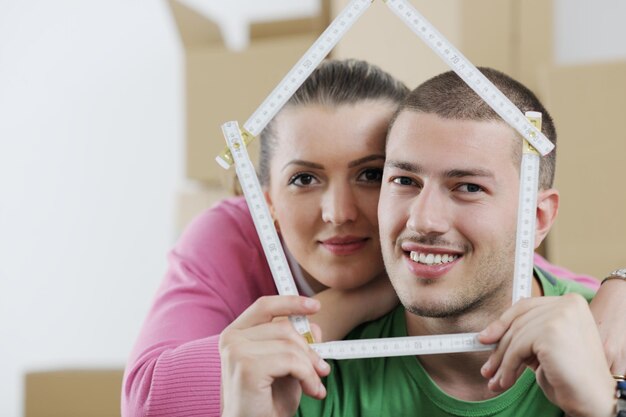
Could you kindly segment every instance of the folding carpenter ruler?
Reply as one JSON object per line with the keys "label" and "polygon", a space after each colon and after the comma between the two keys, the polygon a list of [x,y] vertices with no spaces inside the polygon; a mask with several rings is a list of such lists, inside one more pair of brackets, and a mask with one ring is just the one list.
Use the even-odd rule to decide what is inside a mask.
{"label": "folding carpenter ruler", "polygon": [[[530,295],[533,263],[535,218],[538,174],[540,154],[545,155],[555,147],[541,132],[540,115],[528,115],[531,121],[495,86],[406,0],[384,0],[387,6],[415,33],[497,113],[524,138],[524,147],[521,168],[514,281],[513,302]],[[297,290],[255,172],[245,148],[265,127],[349,29],[371,4],[371,0],[352,0],[307,51],[246,122],[241,131],[236,121],[225,123],[222,127],[228,146],[216,159],[221,166],[227,169],[234,164],[278,290],[279,294],[297,294]],[[493,349],[493,345],[483,345],[478,342],[476,333],[466,333],[396,338],[342,341],[312,344],[313,348],[323,357],[340,359],[478,351]],[[296,329],[312,343],[308,321],[304,316],[289,317]]]}

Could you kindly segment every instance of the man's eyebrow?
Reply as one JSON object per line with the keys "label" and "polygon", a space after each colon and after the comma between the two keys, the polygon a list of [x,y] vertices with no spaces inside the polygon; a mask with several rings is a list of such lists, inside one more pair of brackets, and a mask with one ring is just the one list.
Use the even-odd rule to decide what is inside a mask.
{"label": "man's eyebrow", "polygon": [[450,170],[445,173],[445,176],[451,178],[474,177],[493,177],[495,176],[492,171],[478,168],[471,168],[469,169],[456,169]]}
{"label": "man's eyebrow", "polygon": [[405,161],[387,160],[385,163],[385,167],[394,168],[409,172],[416,174],[420,174],[423,170],[419,165]]}
{"label": "man's eyebrow", "polygon": [[293,165],[297,165],[306,167],[314,169],[324,169],[324,166],[320,164],[308,161],[295,159],[290,161],[284,165],[281,171],[284,171],[288,166]]}
{"label": "man's eyebrow", "polygon": [[[488,177],[492,178],[496,176],[492,171],[479,168],[465,168],[461,169],[454,169],[443,172],[444,177],[452,178],[475,177]],[[386,160],[385,167],[395,168],[418,175],[423,173],[424,171],[423,167],[418,164],[402,161]]]}
{"label": "man's eyebrow", "polygon": [[383,161],[385,160],[385,156],[381,154],[374,154],[349,162],[348,167],[351,168],[367,163],[373,161],[381,160]]}

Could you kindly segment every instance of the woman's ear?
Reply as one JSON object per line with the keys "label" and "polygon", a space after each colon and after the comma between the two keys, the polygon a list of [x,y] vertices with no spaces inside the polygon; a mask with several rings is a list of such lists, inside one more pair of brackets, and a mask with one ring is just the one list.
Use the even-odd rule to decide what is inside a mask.
{"label": "woman's ear", "polygon": [[275,228],[276,228],[277,232],[280,232],[279,224],[276,215],[275,209],[270,196],[269,192],[266,190],[264,192],[264,196],[268,206],[270,213],[271,216],[273,220]]}
{"label": "woman's ear", "polygon": [[559,194],[556,189],[550,188],[551,189],[539,190],[537,198],[536,226],[535,243],[535,249],[540,245],[547,235],[551,228],[557,216],[559,204]]}

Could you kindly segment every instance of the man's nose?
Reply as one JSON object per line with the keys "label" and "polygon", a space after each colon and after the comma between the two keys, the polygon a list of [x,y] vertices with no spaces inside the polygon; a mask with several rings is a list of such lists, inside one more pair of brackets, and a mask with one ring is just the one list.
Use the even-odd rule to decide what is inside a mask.
{"label": "man's nose", "polygon": [[443,191],[433,186],[429,187],[425,186],[412,204],[409,220],[407,226],[409,229],[421,235],[441,235],[446,233],[450,228],[449,210],[446,204],[447,200]]}

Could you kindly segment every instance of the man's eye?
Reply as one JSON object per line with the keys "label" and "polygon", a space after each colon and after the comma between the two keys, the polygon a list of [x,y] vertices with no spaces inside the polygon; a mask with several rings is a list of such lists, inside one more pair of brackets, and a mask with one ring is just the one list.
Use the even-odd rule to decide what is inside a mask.
{"label": "man's eye", "polygon": [[362,172],[361,173],[358,178],[359,181],[372,182],[381,182],[382,178],[382,169],[378,168],[368,168],[370,169],[366,169]]}
{"label": "man's eye", "polygon": [[407,177],[397,177],[393,179],[393,183],[400,185],[407,186],[414,185],[415,183],[413,180]]}
{"label": "man's eye", "polygon": [[457,188],[459,191],[471,193],[477,193],[483,191],[482,187],[476,184],[472,184],[471,183],[467,184],[463,184]]}
{"label": "man's eye", "polygon": [[289,185],[293,185],[301,187],[306,186],[312,185],[313,184],[317,181],[315,177],[311,174],[301,173],[302,174],[297,174],[291,177],[289,181]]}

